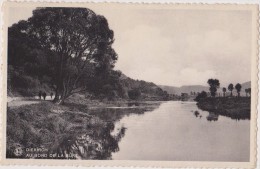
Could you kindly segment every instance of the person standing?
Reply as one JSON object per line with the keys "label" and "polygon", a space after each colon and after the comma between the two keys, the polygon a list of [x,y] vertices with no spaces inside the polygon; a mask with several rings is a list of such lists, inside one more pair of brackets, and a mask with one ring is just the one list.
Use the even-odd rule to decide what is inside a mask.
{"label": "person standing", "polygon": [[40,100],[41,100],[42,92],[43,91],[39,91],[38,95]]}
{"label": "person standing", "polygon": [[43,96],[44,101],[46,98],[46,93],[44,91],[43,94],[42,93]]}

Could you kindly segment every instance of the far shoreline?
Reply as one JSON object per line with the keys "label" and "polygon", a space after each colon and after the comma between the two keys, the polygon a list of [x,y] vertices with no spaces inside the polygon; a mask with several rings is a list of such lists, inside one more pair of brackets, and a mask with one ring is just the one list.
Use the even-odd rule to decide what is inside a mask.
{"label": "far shoreline", "polygon": [[202,109],[203,110],[215,113],[221,115],[229,117],[233,119],[238,119],[238,120],[242,119],[246,119],[250,120],[251,116],[250,113],[251,97],[206,97],[208,98],[203,98],[198,100],[197,103],[198,108]]}

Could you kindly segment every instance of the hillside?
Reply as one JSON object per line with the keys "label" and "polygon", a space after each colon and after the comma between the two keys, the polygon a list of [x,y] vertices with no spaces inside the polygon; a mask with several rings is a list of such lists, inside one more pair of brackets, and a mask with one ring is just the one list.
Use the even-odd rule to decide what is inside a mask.
{"label": "hillside", "polygon": [[128,98],[132,99],[131,98],[131,92],[134,91],[138,95],[140,95],[139,99],[150,100],[166,100],[168,96],[168,93],[155,84],[151,82],[147,82],[142,80],[135,80],[131,78],[128,77],[122,73],[120,77],[120,82],[125,90],[127,91]]}
{"label": "hillside", "polygon": [[[119,71],[111,71],[111,74],[107,74],[106,76],[95,76],[89,79],[87,85],[86,84],[87,89],[85,92],[81,92],[81,94],[85,94],[87,97],[91,97],[93,99],[97,99],[104,100],[102,99],[115,100],[122,100],[120,99],[129,100],[127,99],[134,100],[168,100],[168,93],[155,84],[151,82],[147,82],[142,80],[135,80],[125,75]],[[11,66],[9,66],[8,73],[8,96],[11,97],[19,96],[26,97],[32,97],[37,96],[39,91],[46,91],[47,95],[51,92],[56,92],[51,89],[50,84],[43,80],[28,73],[22,73],[24,74],[19,73],[18,69],[15,69]]]}
{"label": "hillside", "polygon": [[246,82],[241,84],[242,85],[242,89],[252,88],[251,87],[251,81]]}
{"label": "hillside", "polygon": [[170,94],[175,94],[180,95],[182,93],[190,93],[191,91],[194,92],[200,92],[204,90],[204,91],[208,91],[208,87],[200,85],[193,85],[187,86],[189,85],[182,86],[180,87],[168,86],[159,85],[162,89],[166,91]]}

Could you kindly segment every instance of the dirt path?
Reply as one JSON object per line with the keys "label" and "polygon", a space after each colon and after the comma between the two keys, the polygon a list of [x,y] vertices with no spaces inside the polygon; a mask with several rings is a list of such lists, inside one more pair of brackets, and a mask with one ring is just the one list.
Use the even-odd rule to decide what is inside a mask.
{"label": "dirt path", "polygon": [[[8,107],[18,107],[24,105],[39,104],[37,103],[43,102],[43,100],[39,100],[39,98],[35,97],[36,98],[30,97],[32,98],[20,97],[8,97],[7,101]],[[51,100],[50,96],[47,96],[46,98],[46,102],[48,100]]]}

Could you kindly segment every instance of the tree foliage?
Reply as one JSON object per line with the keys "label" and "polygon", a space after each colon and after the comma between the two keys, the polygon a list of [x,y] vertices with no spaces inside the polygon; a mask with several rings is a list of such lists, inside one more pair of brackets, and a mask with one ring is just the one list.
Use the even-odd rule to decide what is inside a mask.
{"label": "tree foliage", "polygon": [[219,88],[220,84],[218,79],[209,79],[207,83],[209,84],[210,88],[209,89],[212,97],[215,97],[216,95],[217,89]]}
{"label": "tree foliage", "polygon": [[129,98],[133,100],[137,100],[141,97],[141,93],[139,89],[133,89],[129,91],[128,92]]}
{"label": "tree foliage", "polygon": [[240,83],[237,83],[235,86],[236,89],[238,94],[238,97],[240,97],[240,92],[242,87]]}
{"label": "tree foliage", "polygon": [[203,92],[199,93],[195,99],[195,101],[200,101],[198,100],[203,99],[207,97],[207,93],[205,91],[201,91]]}
{"label": "tree foliage", "polygon": [[[24,63],[24,58],[31,61],[27,63],[37,63],[34,68],[34,64],[29,64],[26,68],[30,71],[37,72],[50,77],[50,84],[56,93],[55,100],[61,103],[68,97],[74,93],[88,90],[87,89],[86,84],[91,77],[98,74],[108,74],[113,68],[118,56],[112,47],[114,40],[114,33],[109,28],[108,22],[103,16],[97,15],[91,10],[84,8],[39,8],[33,11],[33,16],[26,21],[21,21],[9,28],[10,42],[10,47],[8,51],[10,56],[9,61],[10,64],[17,64]],[[12,47],[20,48],[21,53],[12,50]],[[20,42],[24,42],[21,46],[19,46]]]}
{"label": "tree foliage", "polygon": [[232,92],[234,88],[233,84],[231,84],[233,83],[229,84],[228,89],[231,93],[230,94],[231,97],[233,94]]}

